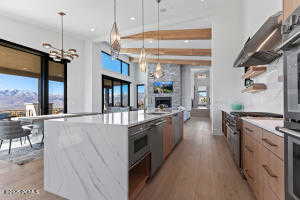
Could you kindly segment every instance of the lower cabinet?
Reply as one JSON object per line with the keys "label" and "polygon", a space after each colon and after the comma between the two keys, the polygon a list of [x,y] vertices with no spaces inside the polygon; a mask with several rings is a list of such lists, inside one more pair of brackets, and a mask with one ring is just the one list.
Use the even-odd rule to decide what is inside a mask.
{"label": "lower cabinet", "polygon": [[163,144],[164,152],[164,159],[166,159],[171,152],[174,146],[174,140],[172,124],[172,117],[166,117],[166,124],[163,131],[163,135],[164,145]]}
{"label": "lower cabinet", "polygon": [[283,151],[283,138],[273,134],[253,125],[243,121],[243,127],[242,132],[243,138],[242,146],[243,158],[243,168],[244,174],[249,185],[258,200],[284,200],[284,163],[283,158],[281,153],[279,153]]}

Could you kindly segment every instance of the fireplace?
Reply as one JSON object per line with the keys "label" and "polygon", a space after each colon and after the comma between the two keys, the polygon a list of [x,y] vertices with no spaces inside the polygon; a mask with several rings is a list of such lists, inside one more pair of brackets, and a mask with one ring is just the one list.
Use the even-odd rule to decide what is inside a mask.
{"label": "fireplace", "polygon": [[172,106],[172,97],[155,97],[155,108],[157,108],[161,105],[163,105],[168,108],[171,108]]}

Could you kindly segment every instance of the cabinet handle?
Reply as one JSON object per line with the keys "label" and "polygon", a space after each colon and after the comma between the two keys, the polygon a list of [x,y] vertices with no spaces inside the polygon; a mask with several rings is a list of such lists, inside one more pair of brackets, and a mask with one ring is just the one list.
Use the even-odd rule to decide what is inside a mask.
{"label": "cabinet handle", "polygon": [[249,173],[249,170],[245,169],[245,172],[248,177],[252,179],[253,179],[253,177],[249,175],[248,171]]}
{"label": "cabinet handle", "polygon": [[269,176],[273,178],[277,178],[278,176],[275,175],[270,168],[266,165],[262,165],[262,166],[268,174]]}
{"label": "cabinet handle", "polygon": [[270,146],[277,147],[278,145],[273,143],[273,142],[266,138],[261,139],[266,143],[270,145]]}
{"label": "cabinet handle", "polygon": [[245,130],[250,131],[248,132],[253,132],[253,130],[246,127]]}
{"label": "cabinet handle", "polygon": [[252,153],[253,153],[253,150],[250,150],[252,149],[248,147],[250,146],[245,145],[245,149]]}

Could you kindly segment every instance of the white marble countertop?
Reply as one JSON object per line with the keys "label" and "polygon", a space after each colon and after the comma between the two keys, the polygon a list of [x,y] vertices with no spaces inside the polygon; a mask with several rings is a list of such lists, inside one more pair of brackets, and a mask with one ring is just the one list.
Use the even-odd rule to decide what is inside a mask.
{"label": "white marble countertop", "polygon": [[12,118],[12,120],[27,121],[40,121],[52,119],[65,118],[76,117],[80,116],[84,116],[97,115],[101,113],[85,112],[81,112],[83,113],[70,113],[54,114],[46,115],[34,116],[22,117],[18,117]]}
{"label": "white marble countertop", "polygon": [[134,126],[140,124],[171,115],[184,111],[185,110],[173,110],[172,112],[168,112],[157,114],[153,114],[152,112],[148,113],[143,110],[142,110],[137,111],[124,112],[112,113],[104,114],[85,116],[69,118],[51,119],[50,122],[52,121],[56,122],[63,121],[61,122],[80,123],[97,123],[111,125],[132,126]]}
{"label": "white marble countertop", "polygon": [[275,128],[278,127],[283,127],[284,123],[283,118],[277,118],[259,117],[242,117],[242,120],[246,121],[252,124],[265,130],[273,133],[277,135],[277,136],[284,137],[284,133],[281,132],[276,130]]}

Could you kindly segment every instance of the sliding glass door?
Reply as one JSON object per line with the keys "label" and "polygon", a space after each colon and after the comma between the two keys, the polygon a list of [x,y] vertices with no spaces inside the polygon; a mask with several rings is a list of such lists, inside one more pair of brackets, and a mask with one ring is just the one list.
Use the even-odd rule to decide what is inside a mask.
{"label": "sliding glass door", "polygon": [[51,114],[59,114],[64,112],[64,106],[65,100],[64,102],[65,84],[65,75],[64,64],[58,63],[51,61],[49,63],[49,81],[48,86],[49,90],[48,113]]}
{"label": "sliding glass door", "polygon": [[13,116],[36,116],[41,114],[41,109],[39,101],[41,94],[40,86],[41,66],[41,58],[38,56],[23,52],[10,48],[0,46],[0,112],[4,112],[9,113]]}
{"label": "sliding glass door", "polygon": [[29,116],[35,116],[47,114],[54,114],[66,112],[66,105],[67,101],[66,96],[66,63],[58,63],[51,61],[48,54],[26,47],[0,39],[0,112],[9,113],[12,117]]}
{"label": "sliding glass door", "polygon": [[103,112],[108,112],[111,108],[116,107],[129,107],[130,105],[130,82],[103,75],[102,78],[102,106]]}

